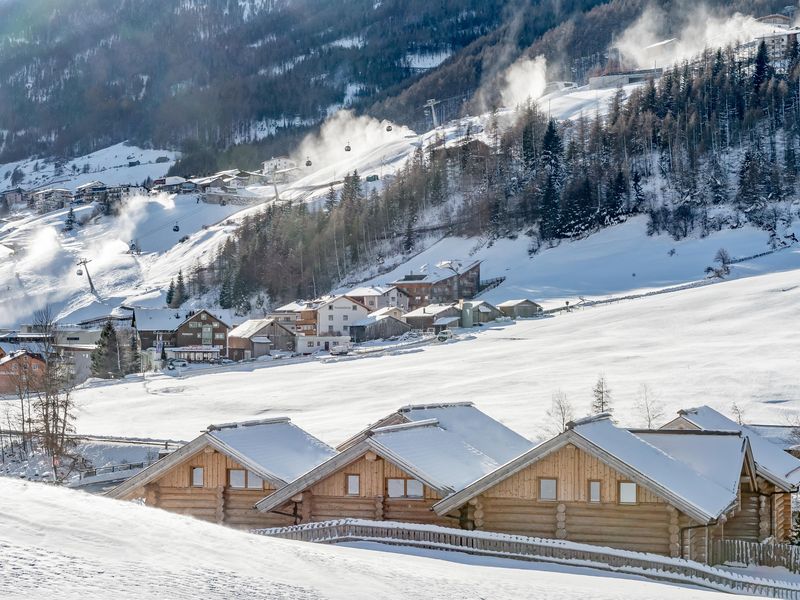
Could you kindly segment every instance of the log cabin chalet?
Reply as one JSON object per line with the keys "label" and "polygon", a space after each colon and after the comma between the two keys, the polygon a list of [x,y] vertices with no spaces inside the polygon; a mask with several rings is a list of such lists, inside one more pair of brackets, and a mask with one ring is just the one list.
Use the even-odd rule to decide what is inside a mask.
{"label": "log cabin chalet", "polygon": [[297,523],[329,520],[347,517],[435,524],[453,527],[459,527],[458,518],[432,511],[435,504],[474,480],[494,470],[511,457],[531,447],[532,443],[476,409],[469,403],[447,405],[409,406],[389,415],[339,446],[340,453],[256,505],[261,512],[298,515]]}
{"label": "log cabin chalet", "polygon": [[238,528],[267,527],[294,523],[292,516],[255,511],[254,504],[334,455],[334,450],[295,425],[287,418],[272,419],[211,426],[197,438],[147,468],[109,492],[109,496],[120,499],[143,499],[147,505]]}

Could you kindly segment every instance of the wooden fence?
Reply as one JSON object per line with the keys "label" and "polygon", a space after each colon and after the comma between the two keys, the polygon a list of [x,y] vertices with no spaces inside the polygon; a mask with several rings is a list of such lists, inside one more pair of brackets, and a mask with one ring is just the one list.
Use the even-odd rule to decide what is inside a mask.
{"label": "wooden fence", "polygon": [[723,540],[713,540],[711,548],[711,564],[731,564],[754,565],[773,567],[783,567],[795,573],[800,572],[800,547],[787,544],[767,543],[759,543],[742,540],[730,539]]}
{"label": "wooden fence", "polygon": [[720,591],[795,600],[800,600],[800,584],[746,575],[682,559],[675,559],[653,554],[634,552],[565,541],[478,531],[469,531],[429,525],[344,519],[279,528],[256,530],[252,533],[286,539],[323,543],[336,543],[360,541],[437,550],[454,551],[477,555],[579,566],[645,577],[656,580],[703,587]]}

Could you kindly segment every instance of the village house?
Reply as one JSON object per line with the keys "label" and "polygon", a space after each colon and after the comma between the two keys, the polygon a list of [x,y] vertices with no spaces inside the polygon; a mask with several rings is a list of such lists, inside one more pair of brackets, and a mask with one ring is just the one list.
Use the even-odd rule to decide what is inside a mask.
{"label": "village house", "polygon": [[280,307],[268,315],[268,318],[273,318],[285,326],[289,327],[289,323],[292,323],[296,332],[302,335],[317,335],[317,310],[321,303],[321,300],[309,301],[304,301],[300,300],[291,302]]}
{"label": "village house", "polygon": [[497,305],[497,306],[505,315],[514,319],[523,318],[531,318],[541,315],[543,309],[539,304],[527,299],[520,299],[518,300],[511,300],[505,301]]}
{"label": "village house", "polygon": [[89,203],[97,201],[102,201],[106,199],[106,195],[108,191],[108,186],[102,182],[95,180],[76,187],[74,194],[74,201],[77,203]]}
{"label": "village house", "polygon": [[66,189],[56,188],[48,188],[31,193],[31,201],[36,211],[41,214],[64,208],[68,203],[72,201],[72,192]]}
{"label": "village house", "polygon": [[[705,561],[713,539],[763,540],[772,535],[779,542],[788,538],[791,523],[789,494],[770,495],[774,491],[758,473],[749,439],[739,431],[626,430],[615,426],[607,415],[597,415],[571,423],[565,432],[532,449],[432,506],[437,515],[459,515],[467,528],[560,539]],[[792,474],[789,486],[796,490],[799,474]],[[777,449],[799,467],[800,462]]]}
{"label": "village house", "polygon": [[109,497],[128,500],[143,499],[147,505],[209,521],[244,529],[285,525],[294,522],[293,516],[256,511],[254,504],[336,454],[334,450],[294,424],[287,418],[270,419],[211,426],[197,438],[143,470],[109,492]]}
{"label": "village house", "polygon": [[305,355],[309,355],[318,352],[323,352],[328,351],[336,347],[347,347],[351,341],[350,335],[306,335],[298,335],[296,339],[296,352]]}
{"label": "village house", "polygon": [[227,355],[227,338],[230,327],[218,317],[204,309],[194,312],[184,312],[178,309],[149,309],[134,307],[134,325],[139,335],[140,347],[144,350],[155,348],[157,353],[167,348],[174,358],[183,358],[191,361],[202,362]]}
{"label": "village house", "polygon": [[369,314],[369,315],[363,319],[352,324],[349,330],[351,338],[353,342],[360,343],[372,340],[387,339],[402,335],[412,330],[412,326],[402,320],[387,314],[376,314],[378,311]]}
{"label": "village house", "polygon": [[27,350],[18,350],[0,357],[0,395],[11,395],[27,391],[33,391],[41,389],[43,376],[45,369],[45,362],[41,355],[33,353]]}
{"label": "village house", "polygon": [[465,301],[461,299],[458,304],[461,311],[461,326],[466,327],[471,327],[475,325],[489,323],[506,315],[497,307],[485,301]]}
{"label": "village house", "polygon": [[431,329],[438,333],[443,329],[449,329],[461,326],[461,321],[462,311],[457,305],[449,304],[433,304],[424,306],[405,314],[404,316],[406,321],[413,329],[417,330],[426,331]]}
{"label": "village house", "polygon": [[405,407],[355,436],[339,447],[340,452],[274,494],[256,503],[259,511],[293,514],[297,523],[352,517],[379,520],[389,520],[454,526],[459,522],[431,510],[435,503],[533,446],[530,442],[478,410],[470,403],[463,404],[414,406]]}
{"label": "village house", "polygon": [[409,310],[409,298],[407,294],[395,286],[366,286],[352,289],[346,293],[346,296],[359,302],[367,307],[371,311],[387,307],[396,307],[405,312]]}
{"label": "village house", "polygon": [[10,210],[16,207],[26,204],[25,193],[21,187],[11,189],[0,192],[0,205],[4,205]]}
{"label": "village house", "polygon": [[159,178],[154,180],[152,185],[151,192],[180,193],[182,185],[188,181],[184,178],[179,176],[170,176]]}
{"label": "village house", "polygon": [[292,330],[282,325],[273,319],[251,319],[232,329],[228,335],[228,357],[234,360],[248,360],[258,358],[269,354],[271,350],[295,351],[297,334]]}
{"label": "village house", "polygon": [[423,267],[418,273],[413,272],[390,284],[402,291],[409,297],[409,311],[431,304],[446,303],[453,303],[462,298],[471,298],[480,290],[480,269],[481,261],[476,261],[462,267],[454,261],[444,261],[453,268],[433,267]]}
{"label": "village house", "polygon": [[333,296],[322,299],[321,303],[316,307],[316,335],[350,336],[350,325],[363,319],[369,314],[370,310],[363,304],[347,296]]}

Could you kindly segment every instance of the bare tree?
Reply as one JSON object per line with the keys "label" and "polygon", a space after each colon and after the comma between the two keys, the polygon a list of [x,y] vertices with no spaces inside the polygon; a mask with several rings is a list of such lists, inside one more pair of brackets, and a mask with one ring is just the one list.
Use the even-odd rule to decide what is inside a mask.
{"label": "bare tree", "polygon": [[660,420],[664,415],[663,407],[658,403],[657,396],[652,392],[647,384],[640,384],[637,399],[635,406],[639,412],[642,420],[648,429],[653,429],[656,421]]}
{"label": "bare tree", "polygon": [[548,431],[553,435],[557,435],[567,430],[567,424],[574,419],[574,413],[573,408],[566,395],[563,391],[558,390],[552,394],[551,406],[546,413],[549,421]]}
{"label": "bare tree", "polygon": [[739,425],[743,425],[744,421],[744,410],[734,401],[731,405],[731,412],[733,413],[734,417]]}
{"label": "bare tree", "polygon": [[592,413],[596,414],[605,413],[610,413],[614,410],[611,406],[611,391],[608,386],[604,375],[601,374],[598,379],[593,389],[593,400],[591,406]]}

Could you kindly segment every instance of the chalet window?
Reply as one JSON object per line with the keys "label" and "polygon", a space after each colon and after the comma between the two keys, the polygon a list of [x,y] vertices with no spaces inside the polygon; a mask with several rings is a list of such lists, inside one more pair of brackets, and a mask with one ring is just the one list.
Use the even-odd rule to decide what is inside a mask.
{"label": "chalet window", "polygon": [[328,329],[329,332],[333,332],[334,330],[334,326],[329,324]]}
{"label": "chalet window", "polygon": [[387,495],[391,498],[422,498],[424,489],[423,484],[419,481],[414,479],[396,478],[389,478],[387,481]]}
{"label": "chalet window", "polygon": [[346,491],[347,495],[358,496],[360,493],[360,476],[357,474],[346,474]]}
{"label": "chalet window", "polygon": [[352,308],[353,311],[356,311],[358,307],[355,305],[353,305]]}
{"label": "chalet window", "polygon": [[619,482],[619,503],[634,504],[637,502],[637,484],[632,482]]}
{"label": "chalet window", "polygon": [[231,488],[235,488],[244,489],[246,486],[246,471],[239,469],[228,469],[228,484]]}
{"label": "chalet window", "polygon": [[204,471],[203,467],[192,467],[191,472],[191,483],[193,487],[203,487],[204,483]]}
{"label": "chalet window", "polygon": [[345,331],[349,331],[349,326],[345,325],[343,327],[344,332]]}
{"label": "chalet window", "polygon": [[344,314],[346,315],[343,315],[343,320],[346,321],[348,320],[348,315]]}
{"label": "chalet window", "polygon": [[200,316],[201,320],[205,320],[207,319],[207,315],[205,313],[201,313]]}
{"label": "chalet window", "polygon": [[328,319],[329,321],[333,321],[334,320],[334,316],[332,315],[328,315]]}
{"label": "chalet window", "polygon": [[592,503],[597,503],[601,502],[601,482],[599,481],[593,480],[589,482],[589,488],[588,501]]}
{"label": "chalet window", "polygon": [[333,309],[333,305],[329,305],[328,307],[329,308],[327,309],[332,311]]}
{"label": "chalet window", "polygon": [[247,471],[247,489],[263,489],[263,480],[261,477],[250,471]]}
{"label": "chalet window", "polygon": [[312,341],[308,341],[307,344],[308,347],[312,347],[314,346],[314,342]]}
{"label": "chalet window", "polygon": [[555,501],[557,498],[557,479],[541,478],[539,481],[539,500],[548,501]]}
{"label": "chalet window", "polygon": [[225,338],[225,334],[223,333],[215,333],[214,336],[214,338],[220,340],[224,340]]}

